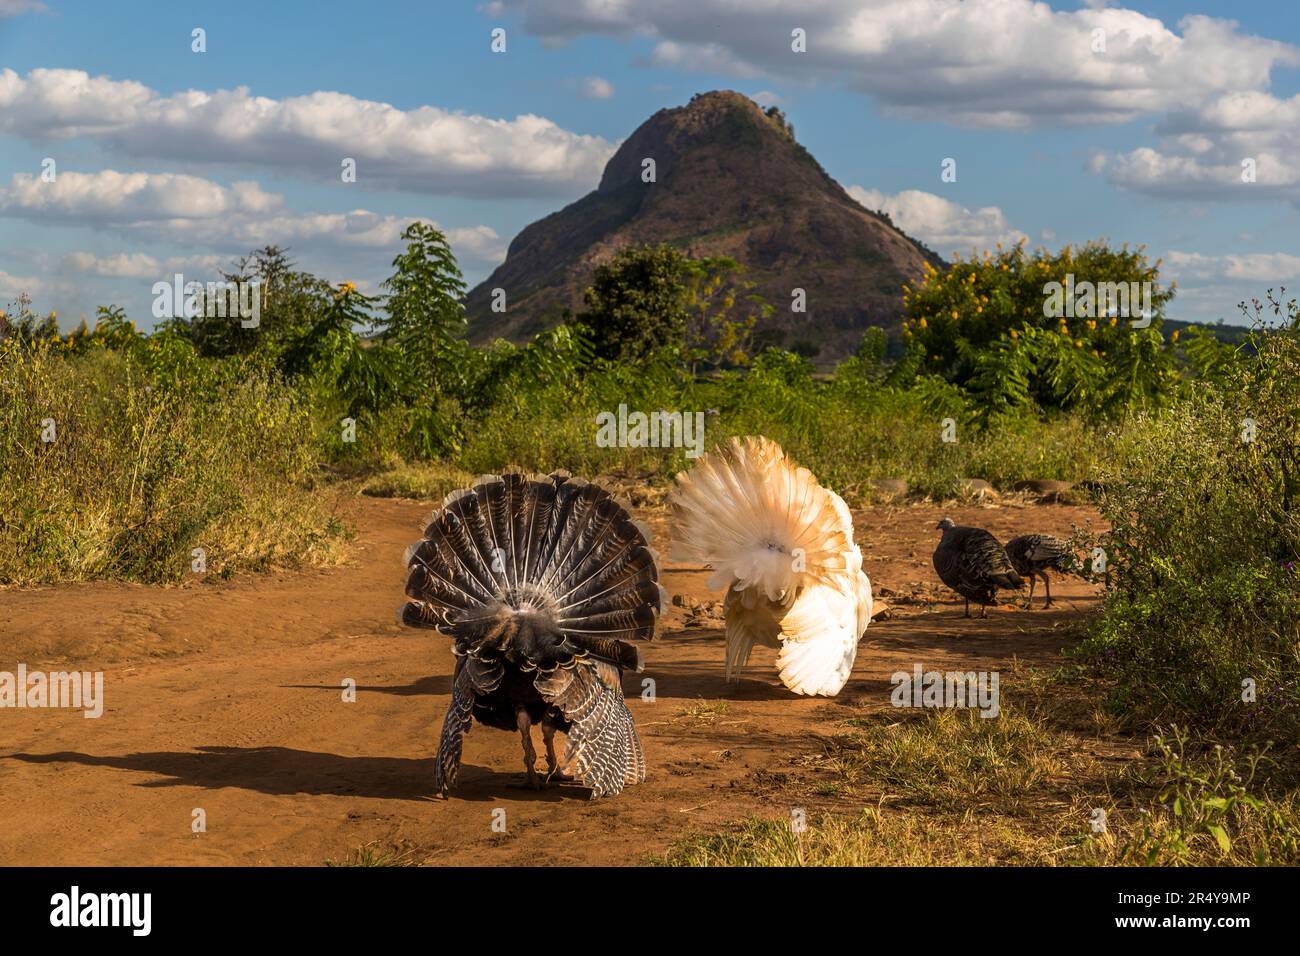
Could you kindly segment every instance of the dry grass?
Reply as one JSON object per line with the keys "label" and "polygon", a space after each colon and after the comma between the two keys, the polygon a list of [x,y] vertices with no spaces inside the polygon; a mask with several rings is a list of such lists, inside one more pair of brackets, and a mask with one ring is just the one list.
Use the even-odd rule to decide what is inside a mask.
{"label": "dry grass", "polygon": [[474,483],[475,476],[446,463],[433,462],[418,464],[404,464],[363,480],[359,489],[361,494],[374,497],[440,501],[451,492]]}
{"label": "dry grass", "polygon": [[994,719],[963,710],[862,716],[841,722],[822,752],[798,758],[772,798],[790,808],[779,816],[746,819],[721,832],[694,836],[677,844],[655,864],[688,866],[1169,865],[1294,865],[1300,862],[1300,797],[1286,785],[1290,771],[1265,755],[1192,740],[1180,731],[1148,740],[1113,736],[1091,693],[1042,673],[1026,673],[1015,700]]}
{"label": "dry grass", "polygon": [[696,724],[712,724],[728,713],[729,705],[727,701],[708,701],[700,699],[678,709],[674,715],[674,719],[686,720]]}
{"label": "dry grass", "polygon": [[25,584],[119,578],[158,584],[188,577],[201,547],[209,574],[303,563],[330,564],[340,559],[345,528],[333,511],[338,496],[314,488],[316,446],[307,409],[294,393],[267,376],[234,370],[177,383],[165,383],[122,354],[99,351],[67,359],[5,340],[0,357],[0,584]]}

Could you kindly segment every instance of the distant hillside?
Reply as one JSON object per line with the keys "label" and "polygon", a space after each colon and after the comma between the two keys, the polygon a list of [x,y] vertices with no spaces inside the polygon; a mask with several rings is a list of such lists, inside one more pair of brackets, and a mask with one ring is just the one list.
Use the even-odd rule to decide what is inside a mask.
{"label": "distant hillside", "polygon": [[1250,331],[1250,327],[1242,325],[1231,325],[1224,323],[1191,322],[1165,318],[1162,323],[1161,329],[1167,336],[1175,331],[1184,332],[1190,327],[1195,326],[1205,329],[1223,342],[1234,345],[1239,344],[1245,340]]}
{"label": "distant hillside", "polygon": [[[887,219],[857,204],[796,140],[779,112],[766,113],[747,97],[732,91],[696,95],[687,106],[658,111],[631,134],[608,163],[597,190],[526,228],[511,242],[505,262],[467,296],[471,340],[480,343],[500,336],[519,341],[557,322],[565,308],[578,312],[595,266],[626,246],[667,241],[693,256],[729,255],[748,267],[746,276],[777,310],[765,326],[787,347],[802,344],[817,348],[817,362],[828,363],[853,351],[867,326],[896,327],[900,318],[901,284],[920,275],[925,262],[941,265],[941,258],[894,227]],[[796,287],[806,290],[807,312],[791,312],[791,293]],[[506,290],[507,312],[491,312],[492,289]],[[642,165],[645,158],[655,159],[657,182],[642,182]]]}

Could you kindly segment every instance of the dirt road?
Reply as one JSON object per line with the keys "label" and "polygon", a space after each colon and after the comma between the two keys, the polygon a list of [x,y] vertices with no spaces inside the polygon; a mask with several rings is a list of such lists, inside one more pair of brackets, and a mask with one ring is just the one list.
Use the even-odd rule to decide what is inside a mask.
{"label": "dirt road", "polygon": [[[1057,660],[1066,626],[1096,604],[1095,588],[1075,580],[1053,587],[1059,603],[1052,611],[994,608],[988,620],[964,620],[961,603],[939,587],[929,561],[940,515],[987,527],[1001,537],[1028,530],[1060,533],[1097,516],[1088,508],[1009,504],[999,507],[898,506],[854,513],[869,577],[893,612],[867,629],[850,683],[836,700],[794,698],[776,679],[771,652],[758,651],[743,682],[723,683],[720,621],[690,609],[673,606],[646,654],[646,673],[626,676],[625,689],[644,741],[650,768],[647,782],[614,798],[590,802],[581,788],[515,789],[523,768],[517,736],[477,726],[467,738],[460,786],[448,801],[431,795],[432,756],[448,698],[452,659],[446,639],[398,627],[394,613],[402,599],[402,555],[432,509],[428,503],[358,499],[353,517],[359,529],[353,560],[338,569],[258,576],[165,589],[118,585],[87,585],[0,593],[0,668],[104,670],[106,709],[98,720],[61,710],[0,709],[0,865],[307,864],[346,859],[361,845],[396,851],[411,863],[488,864],[638,863],[691,831],[713,830],[751,814],[789,813],[762,777],[814,747],[846,717],[888,705],[890,673],[914,665],[1006,671],[1013,659],[1045,665]],[[710,603],[705,571],[668,565],[663,580],[670,593]],[[645,514],[665,552],[663,515]],[[342,684],[349,677],[358,685],[355,703],[344,702]],[[640,699],[644,678],[655,680],[656,700]],[[492,830],[499,809],[505,809],[505,833]],[[201,809],[207,832],[193,832],[192,821]]]}

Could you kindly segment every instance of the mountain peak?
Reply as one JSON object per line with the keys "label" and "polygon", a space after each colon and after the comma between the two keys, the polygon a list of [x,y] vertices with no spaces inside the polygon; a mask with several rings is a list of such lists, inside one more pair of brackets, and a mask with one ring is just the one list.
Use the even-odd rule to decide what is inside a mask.
{"label": "mountain peak", "polygon": [[684,106],[661,109],[644,122],[620,147],[607,165],[598,188],[601,192],[615,189],[629,181],[641,181],[643,159],[652,157],[658,167],[669,166],[684,153],[696,148],[715,144],[741,148],[761,149],[767,136],[793,141],[793,136],[778,113],[769,116],[753,99],[733,91],[713,91],[696,95]]}
{"label": "mountain peak", "polygon": [[[730,256],[746,266],[746,276],[777,310],[767,323],[771,335],[788,347],[800,343],[819,349],[817,361],[827,363],[852,352],[867,325],[895,326],[901,310],[900,286],[938,258],[877,215],[860,207],[797,141],[783,114],[732,90],[697,94],[685,105],[660,110],[643,122],[610,158],[596,191],[524,229],[510,245],[506,261],[467,296],[471,338],[479,342],[498,336],[523,339],[558,321],[563,308],[579,311],[594,268],[625,246],[667,242],[694,256]],[[505,314],[490,312],[491,289],[505,288],[510,308]],[[792,290],[805,289],[807,312],[791,312]],[[653,160],[653,180],[645,173]]]}

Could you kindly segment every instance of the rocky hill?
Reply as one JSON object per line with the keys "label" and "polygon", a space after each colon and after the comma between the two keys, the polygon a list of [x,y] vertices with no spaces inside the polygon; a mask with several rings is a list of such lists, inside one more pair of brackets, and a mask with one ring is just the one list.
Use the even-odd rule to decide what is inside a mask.
{"label": "rocky hill", "polygon": [[[868,325],[895,327],[900,319],[900,285],[919,275],[926,260],[939,265],[941,259],[880,216],[857,204],[797,141],[779,111],[766,112],[748,97],[730,91],[696,95],[687,106],[658,111],[633,132],[608,162],[597,190],[523,229],[510,245],[506,261],[467,296],[471,340],[481,343],[500,336],[519,341],[557,322],[566,308],[578,312],[594,267],[624,246],[667,241],[694,256],[731,256],[746,266],[746,276],[777,310],[766,325],[786,348],[803,343],[816,348],[819,364],[852,352]],[[491,312],[492,289],[506,289],[507,312]],[[791,311],[792,289],[806,290],[806,313]],[[656,182],[642,182],[643,159],[654,158]]]}

